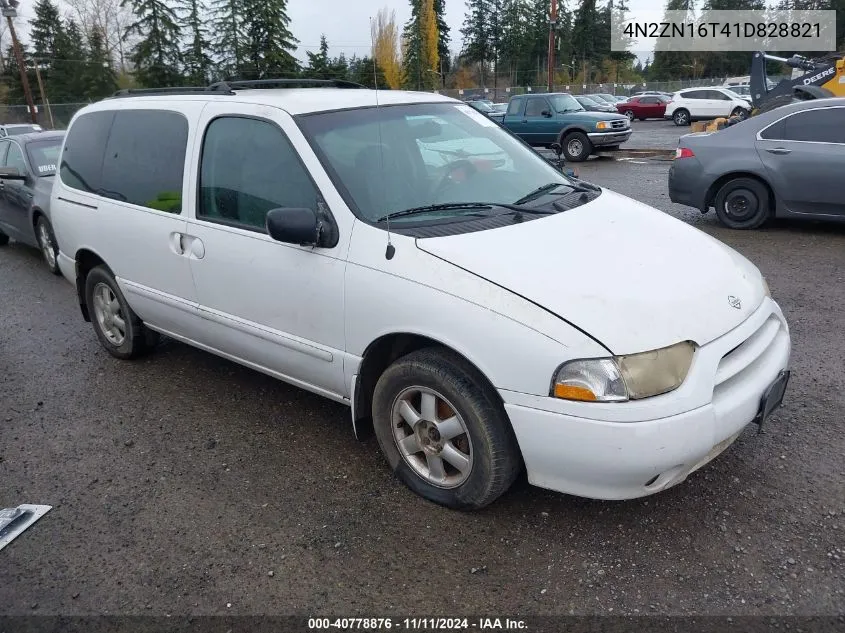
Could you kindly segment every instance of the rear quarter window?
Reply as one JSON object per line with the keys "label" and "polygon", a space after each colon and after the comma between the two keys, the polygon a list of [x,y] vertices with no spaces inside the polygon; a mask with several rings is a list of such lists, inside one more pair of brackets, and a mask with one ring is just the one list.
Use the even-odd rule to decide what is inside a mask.
{"label": "rear quarter window", "polygon": [[64,184],[71,188],[92,193],[99,191],[102,185],[102,170],[106,144],[115,114],[114,112],[94,112],[81,115],[74,121],[69,130],[61,157],[60,178]]}

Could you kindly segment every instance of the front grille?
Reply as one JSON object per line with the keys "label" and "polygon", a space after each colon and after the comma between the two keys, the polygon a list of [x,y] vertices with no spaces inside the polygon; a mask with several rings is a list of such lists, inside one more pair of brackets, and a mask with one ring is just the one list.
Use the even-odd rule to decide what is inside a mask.
{"label": "front grille", "polygon": [[614,129],[625,129],[629,126],[629,122],[626,120],[615,120],[611,122],[613,130]]}
{"label": "front grille", "polygon": [[725,354],[721,359],[717,369],[715,383],[717,388],[722,385],[753,369],[758,360],[763,357],[775,341],[782,328],[781,322],[775,315],[771,315],[762,325],[743,342]]}

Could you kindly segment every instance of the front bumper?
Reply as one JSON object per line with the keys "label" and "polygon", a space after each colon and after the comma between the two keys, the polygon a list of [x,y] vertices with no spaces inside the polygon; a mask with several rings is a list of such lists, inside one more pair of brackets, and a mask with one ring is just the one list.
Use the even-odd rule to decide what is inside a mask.
{"label": "front bumper", "polygon": [[[674,486],[725,450],[755,418],[760,407],[762,395],[789,363],[790,343],[788,328],[777,305],[767,298],[760,309],[734,330],[699,349],[686,381],[677,391],[650,399],[659,404],[650,409],[646,400],[604,407],[589,403],[574,404],[549,398],[539,398],[504,392],[505,406],[522,452],[530,483],[556,491],[596,499],[619,500],[647,496]],[[650,419],[649,410],[658,413],[677,406],[678,402],[700,403],[692,409]],[[624,422],[625,407],[635,412],[635,418]],[[595,417],[584,417],[594,407]]]}
{"label": "front bumper", "polygon": [[632,130],[630,128],[620,131],[595,132],[586,134],[594,146],[618,145],[628,140],[632,134]]}

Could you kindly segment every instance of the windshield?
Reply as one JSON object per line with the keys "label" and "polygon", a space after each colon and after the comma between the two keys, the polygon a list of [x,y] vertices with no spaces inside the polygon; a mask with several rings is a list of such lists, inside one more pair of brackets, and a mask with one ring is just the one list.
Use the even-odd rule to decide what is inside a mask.
{"label": "windshield", "polygon": [[61,147],[62,137],[54,139],[30,142],[26,146],[26,150],[28,155],[34,172],[39,176],[50,176],[55,174],[56,170],[56,166]]}
{"label": "windshield", "polygon": [[576,98],[579,104],[585,107],[599,107],[601,102],[601,105],[606,105],[603,101],[585,96],[581,96]]}
{"label": "windshield", "polygon": [[566,94],[555,94],[548,97],[552,104],[552,105],[557,112],[578,111],[583,111],[584,109],[573,96]]}
{"label": "windshield", "polygon": [[[373,223],[391,213],[433,205],[472,202],[512,204],[538,188],[551,183],[572,184],[567,178],[527,146],[504,130],[494,121],[463,104],[437,103],[355,109],[298,116],[299,125],[320,157],[336,186],[359,216]],[[446,209],[425,215],[425,222],[468,214],[467,209]],[[396,221],[419,221],[419,218],[407,217]]]}

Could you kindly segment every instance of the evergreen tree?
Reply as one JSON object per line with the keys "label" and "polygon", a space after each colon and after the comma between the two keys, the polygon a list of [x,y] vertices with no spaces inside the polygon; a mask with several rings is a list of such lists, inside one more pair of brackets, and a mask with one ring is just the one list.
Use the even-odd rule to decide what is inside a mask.
{"label": "evergreen tree", "polygon": [[596,0],[581,0],[575,14],[572,37],[573,51],[583,68],[587,68],[587,75],[582,79],[586,83],[591,83],[591,70],[600,60],[597,48],[602,43],[596,41],[596,36],[601,26]]}
{"label": "evergreen tree", "polygon": [[245,37],[244,46],[245,76],[256,79],[289,76],[298,72],[299,64],[292,54],[298,42],[288,28],[290,20],[287,14],[287,0],[242,0]]}
{"label": "evergreen tree", "polygon": [[91,99],[97,99],[105,97],[117,90],[117,79],[110,56],[107,50],[102,32],[99,28],[94,27],[89,38],[88,53],[88,63],[84,74],[85,96]]}
{"label": "evergreen tree", "polygon": [[242,78],[244,57],[243,10],[243,0],[212,0],[212,30],[218,35],[213,43],[213,50],[218,62],[221,78],[231,77]]}
{"label": "evergreen tree", "polygon": [[309,51],[305,53],[309,62],[306,70],[309,77],[323,79],[335,78],[328,54],[328,43],[324,33],[320,39],[320,45],[317,53],[313,53]]}
{"label": "evergreen tree", "polygon": [[431,90],[442,84],[440,73],[440,41],[437,24],[439,19],[436,10],[436,0],[411,0],[411,17],[404,27],[403,34],[404,53],[403,58],[403,65],[404,87],[420,90]]}
{"label": "evergreen tree", "polygon": [[187,80],[191,85],[206,85],[210,78],[213,62],[207,52],[211,49],[207,31],[204,25],[204,17],[207,12],[202,0],[177,0],[182,13],[180,24],[181,28],[188,34],[188,40],[182,54]]}
{"label": "evergreen tree", "polygon": [[361,58],[353,58],[349,64],[349,72],[351,81],[364,85],[371,88],[377,88],[381,90],[387,89],[387,83],[385,79],[383,70],[379,67],[377,67],[373,58],[369,56],[365,56]]}
{"label": "evergreen tree", "polygon": [[332,59],[330,63],[330,72],[332,77],[341,80],[347,80],[349,77],[349,64],[344,53],[342,53],[337,57]]}
{"label": "evergreen tree", "polygon": [[43,60],[45,64],[49,64],[49,58],[55,56],[56,38],[64,30],[57,5],[50,0],[38,0],[34,6],[34,19],[30,20],[31,29],[30,38],[33,51],[35,57]]}
{"label": "evergreen tree", "polygon": [[66,25],[57,35],[55,42],[55,52],[56,58],[53,65],[53,74],[50,85],[48,99],[53,102],[78,100],[87,96],[86,89],[85,73],[89,65],[88,53],[84,44],[85,39],[79,26],[73,19],[68,19]]}
{"label": "evergreen tree", "polygon": [[182,60],[179,48],[180,34],[177,17],[173,9],[161,0],[121,0],[121,7],[130,7],[136,19],[126,30],[124,38],[137,34],[139,40],[133,48],[131,58],[135,68],[135,77],[140,84],[147,87],[164,87],[178,85],[182,80],[180,69]]}
{"label": "evergreen tree", "polygon": [[463,48],[461,57],[466,62],[479,63],[481,71],[481,84],[485,85],[486,66],[491,57],[491,23],[490,19],[491,9],[489,0],[467,0],[467,11],[461,33],[463,37]]}
{"label": "evergreen tree", "polygon": [[[648,77],[652,80],[663,81],[691,76],[690,70],[692,59],[692,53],[673,50],[672,43],[658,40],[652,62],[648,67]],[[665,11],[686,11],[690,19],[694,8],[694,0],[668,0]]]}

